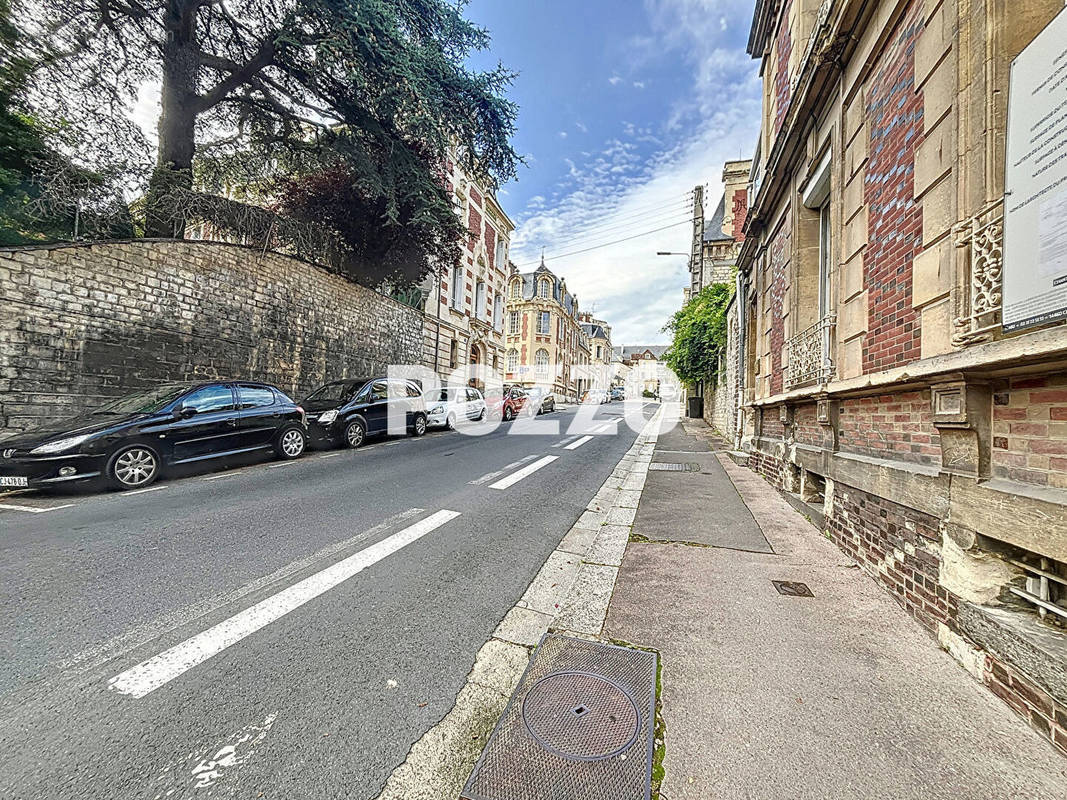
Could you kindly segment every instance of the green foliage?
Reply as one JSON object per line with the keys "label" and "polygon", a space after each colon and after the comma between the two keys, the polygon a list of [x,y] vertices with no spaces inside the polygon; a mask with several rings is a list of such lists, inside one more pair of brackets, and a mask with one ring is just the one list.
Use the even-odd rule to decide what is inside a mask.
{"label": "green foliage", "polygon": [[683,382],[691,384],[702,381],[711,382],[713,386],[717,380],[719,360],[727,345],[727,309],[735,291],[732,284],[721,283],[707,286],[689,300],[683,308],[676,312],[664,330],[673,334],[672,346],[664,355],[664,360]]}

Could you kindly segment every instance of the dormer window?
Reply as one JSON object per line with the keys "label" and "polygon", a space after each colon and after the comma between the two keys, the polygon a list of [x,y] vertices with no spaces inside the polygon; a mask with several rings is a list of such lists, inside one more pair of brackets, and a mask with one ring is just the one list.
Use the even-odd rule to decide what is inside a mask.
{"label": "dormer window", "polygon": [[510,297],[514,299],[520,298],[522,293],[522,284],[521,280],[516,280],[511,283],[510,290]]}
{"label": "dormer window", "polygon": [[539,283],[539,289],[538,293],[540,298],[546,298],[550,297],[551,283],[547,280],[541,280]]}

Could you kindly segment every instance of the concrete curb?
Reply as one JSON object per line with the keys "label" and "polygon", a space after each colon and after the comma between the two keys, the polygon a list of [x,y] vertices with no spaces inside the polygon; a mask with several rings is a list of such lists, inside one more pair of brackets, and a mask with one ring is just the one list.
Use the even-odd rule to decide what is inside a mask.
{"label": "concrete curb", "polygon": [[663,410],[658,409],[558,546],[548,558],[523,595],[480,650],[451,711],[413,745],[405,761],[392,772],[377,800],[455,800],[529,661],[533,647],[549,631],[593,639],[599,639],[659,433]]}

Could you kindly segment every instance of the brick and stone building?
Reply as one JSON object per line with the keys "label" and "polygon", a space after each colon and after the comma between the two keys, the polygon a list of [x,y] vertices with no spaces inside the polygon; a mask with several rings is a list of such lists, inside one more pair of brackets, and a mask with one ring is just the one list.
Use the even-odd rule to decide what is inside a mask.
{"label": "brick and stone building", "polygon": [[1065,8],[1062,0],[1005,3],[998,0],[757,0],[749,47],[765,83],[762,129],[753,166],[745,239],[737,260],[741,275],[735,344],[743,402],[739,458],[808,507],[831,539],[898,600],[956,659],[1052,742],[1067,752],[1067,340],[1063,321],[1008,332],[1002,324],[1001,275],[1031,268],[1005,255],[1002,243],[1009,64]]}
{"label": "brick and stone building", "polygon": [[705,216],[703,207],[704,193],[702,185],[694,188],[694,218],[693,241],[690,262],[690,284],[685,293],[686,299],[712,283],[732,283],[737,254],[744,239],[743,230],[747,212],[751,160],[726,161],[722,176],[724,192],[711,216]]}
{"label": "brick and stone building", "polygon": [[605,321],[594,318],[591,312],[582,312],[577,316],[580,326],[587,339],[590,352],[590,364],[599,367],[610,367],[612,359],[611,328]]}
{"label": "brick and stone building", "polygon": [[578,298],[567,290],[566,281],[547,268],[543,260],[536,271],[528,273],[514,272],[508,279],[505,323],[506,335],[505,382],[522,386],[547,385],[561,399],[576,401],[590,384],[590,352],[589,343],[580,323]]}
{"label": "brick and stone building", "polygon": [[467,174],[454,158],[446,164],[446,179],[460,218],[465,222],[469,235],[463,245],[463,254],[459,265],[428,277],[423,287],[425,293],[424,362],[439,373],[444,381],[456,370],[479,364],[498,374],[503,369],[505,348],[504,327],[505,300],[504,289],[509,272],[509,241],[515,226],[499,205],[491,187]]}

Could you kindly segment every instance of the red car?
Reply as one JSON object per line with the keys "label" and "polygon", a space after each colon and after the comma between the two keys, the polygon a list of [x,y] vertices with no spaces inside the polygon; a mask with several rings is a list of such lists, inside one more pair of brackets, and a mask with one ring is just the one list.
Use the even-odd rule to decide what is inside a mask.
{"label": "red car", "polygon": [[500,418],[506,421],[510,421],[518,415],[524,406],[528,398],[526,390],[516,386],[509,387],[505,386],[501,389],[497,388],[488,389],[485,394],[485,401],[489,414],[495,418]]}

